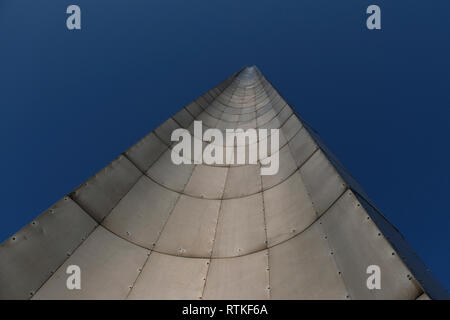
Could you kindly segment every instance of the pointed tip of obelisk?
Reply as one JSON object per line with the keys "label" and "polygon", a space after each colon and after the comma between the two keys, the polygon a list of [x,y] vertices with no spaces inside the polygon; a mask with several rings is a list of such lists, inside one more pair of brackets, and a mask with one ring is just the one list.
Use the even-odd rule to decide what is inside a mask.
{"label": "pointed tip of obelisk", "polygon": [[244,66],[239,72],[237,76],[241,81],[253,81],[259,77],[260,72],[256,65],[252,65],[250,66]]}

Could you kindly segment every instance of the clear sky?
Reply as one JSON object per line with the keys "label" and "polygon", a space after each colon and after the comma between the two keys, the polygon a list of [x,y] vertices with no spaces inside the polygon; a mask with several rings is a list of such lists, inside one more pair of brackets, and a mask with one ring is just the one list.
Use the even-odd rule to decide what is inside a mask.
{"label": "clear sky", "polygon": [[[450,289],[450,153],[448,146],[450,119],[450,0],[398,0],[394,1],[366,0],[227,0],[152,0],[0,0],[0,130],[2,181],[0,185],[0,241],[4,240],[92,175],[182,107],[245,65],[256,65],[286,99],[321,135],[324,140],[366,190],[379,208],[403,234],[420,256],[446,287]],[[378,4],[382,11],[382,30],[370,31],[365,28],[366,9],[369,4]],[[66,27],[66,7],[71,4],[80,5],[82,12],[82,31],[68,31]]]}

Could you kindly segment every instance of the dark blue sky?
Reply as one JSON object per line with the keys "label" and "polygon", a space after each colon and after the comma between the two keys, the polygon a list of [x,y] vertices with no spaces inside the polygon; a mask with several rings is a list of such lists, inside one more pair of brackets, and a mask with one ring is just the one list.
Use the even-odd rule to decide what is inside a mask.
{"label": "dark blue sky", "polygon": [[[450,196],[450,152],[448,148],[450,109],[450,0],[344,1],[322,0],[231,0],[225,1],[145,0],[0,0],[0,129],[2,181],[0,185],[1,204],[0,241],[4,240],[108,163],[172,114],[243,66],[255,64],[299,113],[320,133],[324,140],[367,191],[376,204],[401,232],[446,287],[450,289]],[[382,31],[370,31],[365,28],[365,10],[369,4],[379,4],[382,10]],[[68,31],[65,26],[66,6],[77,3],[82,9],[82,31]]]}

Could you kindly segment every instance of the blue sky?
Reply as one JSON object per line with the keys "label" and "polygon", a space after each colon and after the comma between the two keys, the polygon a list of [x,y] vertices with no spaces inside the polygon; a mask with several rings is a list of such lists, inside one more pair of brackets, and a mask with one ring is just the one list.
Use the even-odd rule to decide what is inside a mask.
{"label": "blue sky", "polygon": [[[450,28],[448,16],[450,5],[449,0],[411,1],[254,0],[229,1],[135,0],[70,0],[0,0],[0,129],[2,181],[0,188],[1,201],[0,242],[7,238],[85,180],[182,107],[245,65],[256,65],[288,101],[321,135],[324,140],[361,184],[381,210],[401,232],[446,287],[450,289],[450,205],[449,196],[450,184],[448,139],[450,120]],[[365,28],[365,10],[369,4],[378,4],[382,10],[382,31],[370,31]],[[82,31],[68,31],[65,25],[66,7],[77,3],[82,9]]]}

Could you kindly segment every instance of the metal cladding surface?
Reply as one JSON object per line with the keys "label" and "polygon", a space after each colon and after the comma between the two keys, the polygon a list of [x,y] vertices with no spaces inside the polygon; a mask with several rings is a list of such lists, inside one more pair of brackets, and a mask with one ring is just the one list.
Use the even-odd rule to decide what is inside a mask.
{"label": "metal cladding surface", "polygon": [[[9,239],[0,245],[0,299],[448,299],[448,294],[408,245],[401,235],[376,208],[363,190],[326,146],[315,131],[292,109],[256,67],[246,67],[186,106],[79,187]],[[172,132],[180,127],[194,133],[194,120],[202,120],[204,128],[231,129],[268,129],[269,135],[257,142],[271,144],[271,129],[279,129],[279,149],[272,154],[279,157],[279,170],[273,175],[261,175],[261,168],[266,166],[264,159],[251,164],[248,155],[251,142],[245,139],[232,148],[219,141],[206,142],[197,140],[200,145],[227,152],[233,151],[237,157],[245,155],[243,164],[174,164],[170,157],[175,144],[171,139]],[[69,290],[67,286],[67,266],[78,265],[81,271],[81,289]],[[381,289],[370,290],[367,285],[367,268],[373,265],[381,268]],[[187,160],[199,160],[186,153],[182,155]]]}

